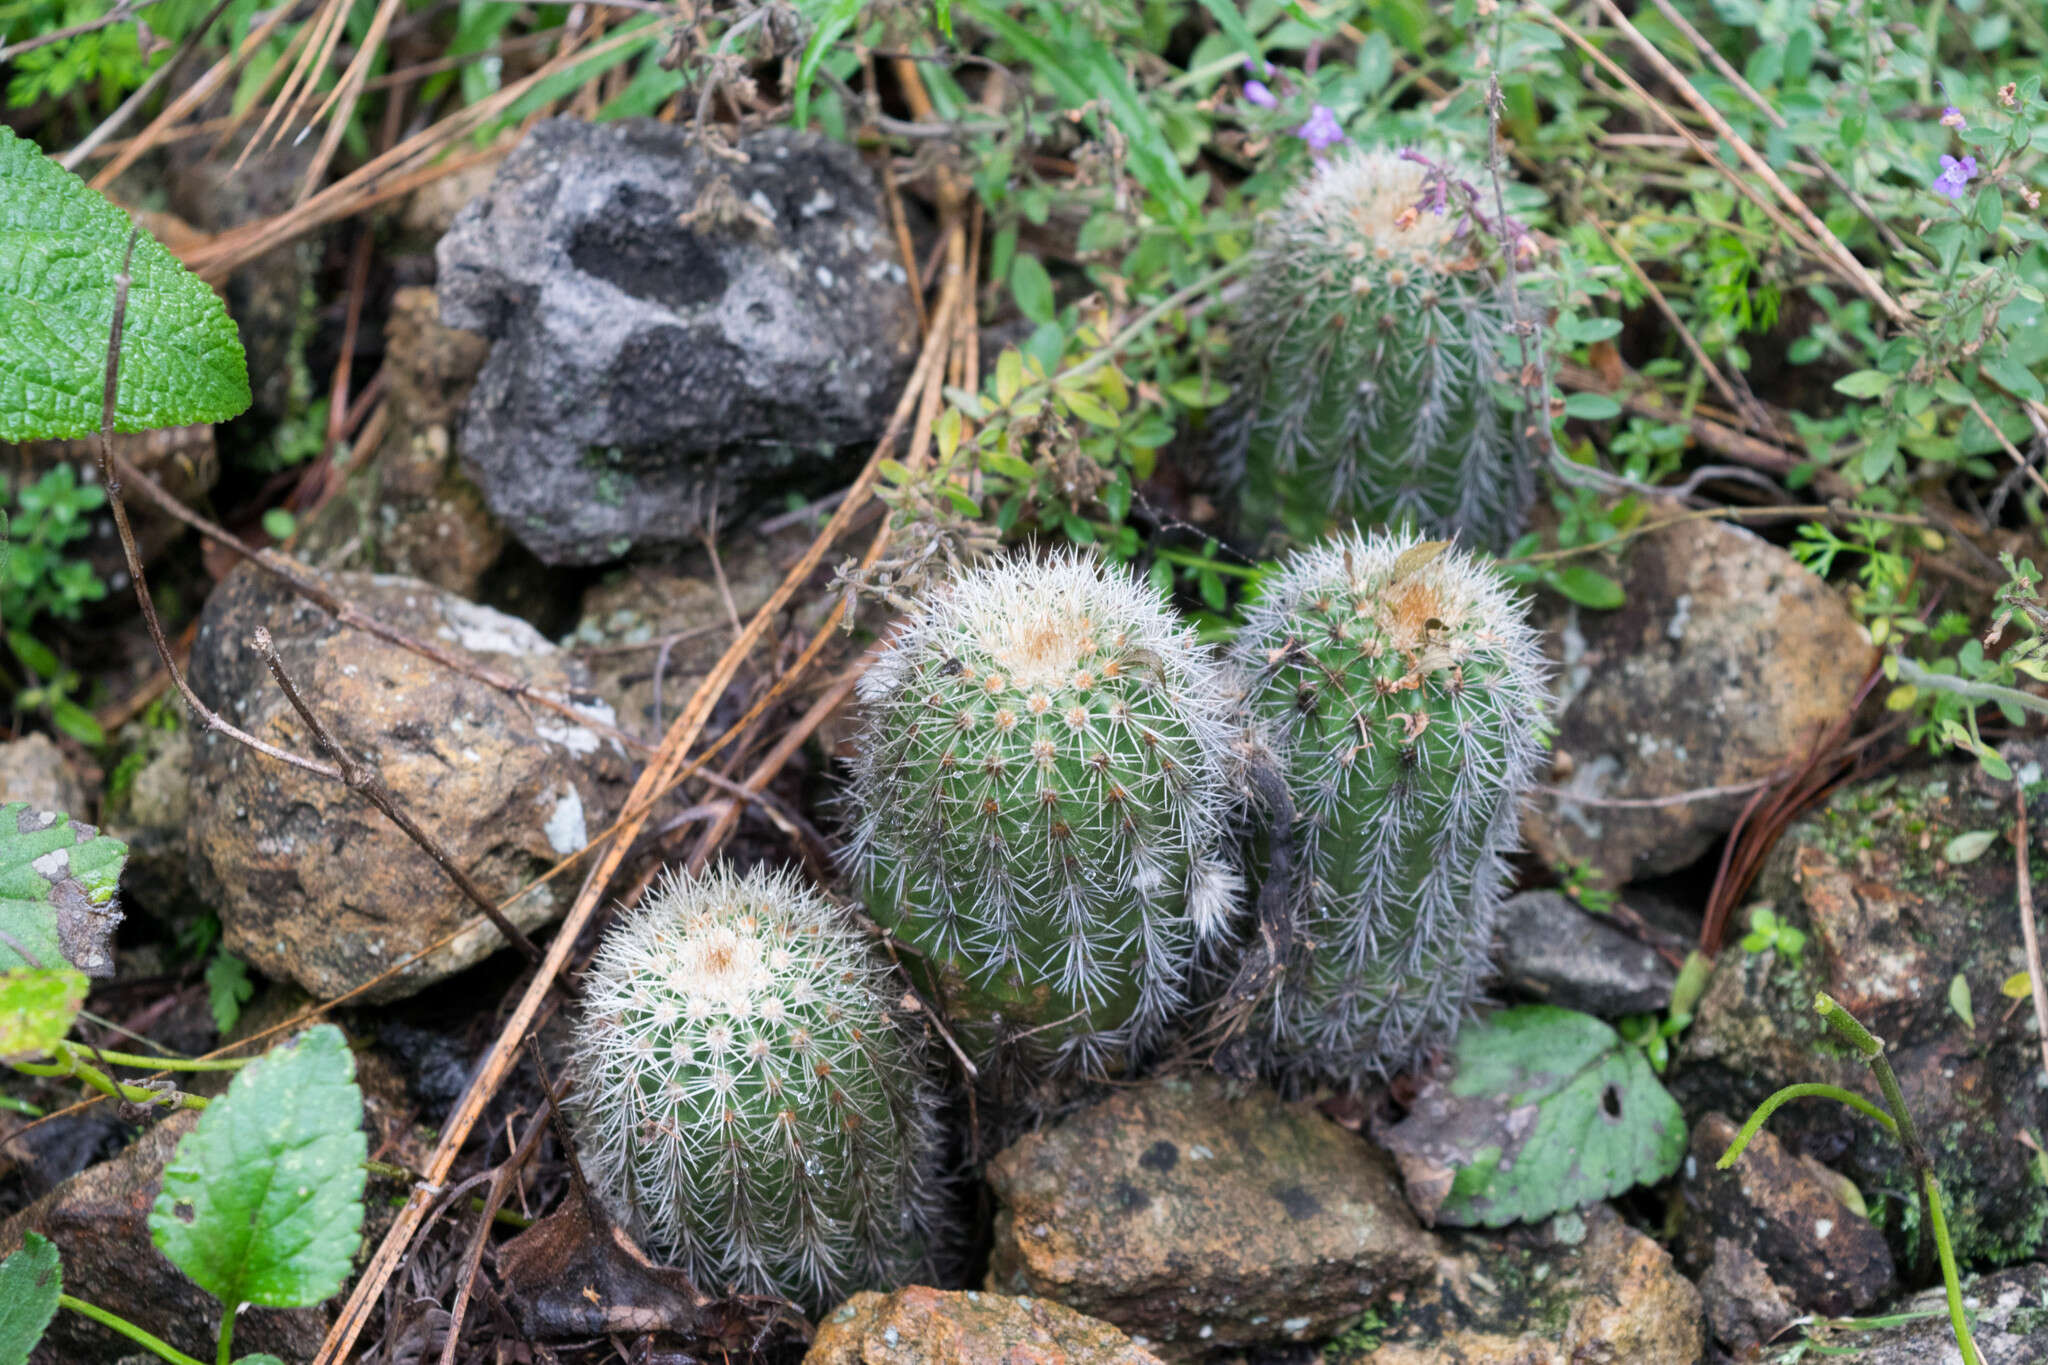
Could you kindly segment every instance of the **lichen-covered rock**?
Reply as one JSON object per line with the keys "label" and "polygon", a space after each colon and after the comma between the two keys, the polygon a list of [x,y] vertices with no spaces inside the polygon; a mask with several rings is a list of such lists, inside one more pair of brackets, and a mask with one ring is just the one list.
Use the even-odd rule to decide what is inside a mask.
{"label": "lichen-covered rock", "polygon": [[101,811],[107,833],[129,845],[129,859],[124,875],[124,900],[171,922],[194,910],[188,866],[189,850],[191,739],[189,728],[167,729],[140,719],[127,726],[118,737],[124,753],[113,769]]}
{"label": "lichen-covered rock", "polygon": [[[208,601],[193,650],[191,681],[201,698],[255,736],[310,754],[314,743],[246,640],[259,625],[268,628],[297,687],[352,754],[373,764],[402,807],[429,829],[489,895],[507,896],[604,827],[621,796],[628,766],[618,742],[558,711],[520,702],[494,687],[340,623],[249,565],[220,583]],[[409,995],[501,948],[503,938],[420,849],[373,806],[341,785],[263,757],[222,735],[201,733],[193,740],[191,866],[195,885],[220,911],[226,948],[268,975],[290,978],[322,998],[352,990],[453,933],[454,939],[376,990],[372,1000]],[[610,709],[588,698],[583,671],[526,623],[412,580],[343,573],[329,578],[330,589],[385,623],[578,706],[597,724],[612,725]],[[559,914],[565,892],[551,883],[518,900],[506,914],[528,930]]]}
{"label": "lichen-covered rock", "polygon": [[1697,1268],[1704,1268],[1729,1244],[1755,1256],[1774,1283],[1786,1290],[1801,1308],[1831,1316],[1847,1316],[1872,1306],[1892,1287],[1894,1262],[1883,1235],[1844,1196],[1860,1198],[1843,1179],[1811,1159],[1793,1156],[1768,1130],[1756,1135],[1732,1169],[1718,1170],[1716,1164],[1735,1137],[1739,1126],[1725,1115],[1710,1112],[1695,1127],[1683,1175],[1687,1215],[1683,1233],[1684,1256]]}
{"label": "lichen-covered rock", "polygon": [[999,1202],[988,1288],[1047,1297],[1116,1324],[1168,1360],[1194,1360],[1210,1349],[1318,1341],[1431,1271],[1435,1247],[1404,1202],[1391,1166],[1372,1146],[1310,1107],[1207,1077],[1155,1080],[1124,1091],[1017,1142],[991,1162],[988,1177]]}
{"label": "lichen-covered rock", "polygon": [[[1806,752],[1821,729],[1842,717],[1876,658],[1876,649],[1833,590],[1784,551],[1748,531],[1713,521],[1689,521],[1634,541],[1621,566],[1628,601],[1615,612],[1592,611],[1546,597],[1539,616],[1558,672],[1552,783],[1573,794],[1603,798],[1640,798],[1745,782],[1771,774]],[[1545,795],[1531,803],[1523,829],[1532,851],[1545,862],[1581,861],[1612,885],[1674,872],[1695,861],[1731,826],[1745,799],[1742,795],[1647,808],[1600,806]]]}
{"label": "lichen-covered rock", "polygon": [[[1774,948],[1753,954],[1732,943],[1720,956],[1688,1030],[1672,1088],[1691,1115],[1713,1109],[1740,1116],[1781,1084],[1827,1081],[1878,1098],[1868,1071],[1828,1035],[1811,1005],[1816,990],[1826,989],[1883,1039],[1943,1186],[1957,1251],[1966,1264],[1989,1267],[2037,1258],[2048,1248],[2048,1194],[2023,1135],[2048,1126],[2031,1010],[2003,1008],[2000,985],[2023,966],[2011,834],[2015,821],[2013,790],[1970,764],[1953,764],[1848,788],[1785,831],[1755,885],[1751,910],[1764,903],[1809,939],[1797,963]],[[1771,1126],[1792,1151],[1818,1155],[1857,1184],[1900,1265],[1914,1265],[1922,1248],[1917,1192],[1893,1138],[1841,1106],[1806,1101],[1779,1111]],[[2048,786],[2041,762],[2048,746],[2014,745],[2005,754],[2025,785],[2037,867],[2048,857]],[[1951,981],[1961,975],[1976,1002],[1974,1029],[1949,1004]],[[1973,859],[1949,862],[1953,841],[1976,830],[1995,835]]]}
{"label": "lichen-covered rock", "polygon": [[[168,1261],[153,1245],[146,1221],[161,1188],[164,1168],[180,1138],[196,1124],[198,1114],[187,1110],[162,1119],[115,1158],[85,1169],[0,1225],[0,1260],[22,1247],[25,1232],[35,1231],[55,1242],[62,1256],[66,1289],[154,1333],[189,1354],[212,1358],[222,1307]],[[242,1353],[267,1352],[288,1360],[310,1360],[323,1338],[330,1319],[326,1308],[282,1310],[250,1308],[238,1317],[233,1341]],[[86,1365],[120,1360],[134,1352],[134,1344],[74,1312],[59,1312],[30,1360],[31,1365]]]}
{"label": "lichen-covered rock", "polygon": [[641,118],[596,125],[560,118],[542,121],[503,162],[489,192],[464,208],[437,250],[443,320],[490,337],[494,345],[469,404],[457,446],[491,508],[511,532],[547,563],[591,563],[616,558],[633,546],[692,543],[719,498],[762,499],[833,470],[836,448],[875,437],[886,420],[915,346],[916,320],[870,176],[853,149],[815,134],[772,129],[740,139],[738,161],[707,153],[689,129]]}
{"label": "lichen-covered rock", "polygon": [[1158,1365],[1159,1358],[1140,1348],[1113,1326],[1043,1299],[971,1291],[951,1292],[914,1285],[890,1294],[859,1293],[824,1318],[803,1365]]}
{"label": "lichen-covered rock", "polygon": [[1510,897],[1501,905],[1496,924],[1496,966],[1508,983],[1549,1003],[1613,1020],[1627,1014],[1662,1012],[1669,1004],[1676,975],[1674,968],[1652,948],[1612,924],[1584,911],[1567,896],[1555,890],[1535,890]]}
{"label": "lichen-covered rock", "polygon": [[55,811],[83,820],[91,818],[82,786],[58,747],[45,735],[34,733],[0,745],[0,802],[26,802],[37,811]]}
{"label": "lichen-covered rock", "polygon": [[[1963,1286],[1965,1307],[1970,1311],[1973,1340],[1985,1365],[2044,1365],[2048,1360],[2048,1266],[2033,1265],[1967,1280]],[[1835,1343],[1855,1347],[1855,1365],[1961,1365],[1961,1352],[1955,1343],[1942,1288],[1938,1285],[1894,1306],[1895,1311],[1914,1315],[1912,1322],[1882,1330],[1832,1338]]]}
{"label": "lichen-covered rock", "polygon": [[453,455],[455,423],[489,347],[482,337],[440,324],[438,299],[432,289],[412,287],[396,291],[386,329],[385,375],[389,425],[373,456],[360,461],[357,472],[305,525],[298,545],[306,558],[330,568],[365,569],[410,576],[463,596],[472,596],[506,544],[505,532],[491,517],[478,490]]}
{"label": "lichen-covered rock", "polygon": [[1433,1284],[1411,1295],[1396,1310],[1381,1313],[1376,1348],[1346,1358],[1357,1365],[1584,1365],[1587,1361],[1632,1365],[1698,1365],[1706,1346],[1700,1295],[1655,1242],[1626,1224],[1606,1205],[1596,1205],[1582,1214],[1563,1214],[1535,1228],[1519,1228],[1499,1238],[1465,1234],[1451,1236]]}

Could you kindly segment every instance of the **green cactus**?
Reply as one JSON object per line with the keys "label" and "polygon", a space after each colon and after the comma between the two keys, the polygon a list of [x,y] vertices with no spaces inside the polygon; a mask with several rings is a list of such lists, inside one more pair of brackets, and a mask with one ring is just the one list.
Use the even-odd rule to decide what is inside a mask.
{"label": "green cactus", "polygon": [[1266,1071],[1287,1083],[1324,1082],[1353,1086],[1402,1068],[1449,1037],[1477,994],[1518,834],[1519,807],[1544,749],[1545,666],[1523,608],[1496,572],[1455,548],[1400,533],[1361,536],[1355,531],[1292,557],[1252,611],[1235,650],[1255,730],[1284,776],[1295,808],[1295,924],[1306,942],[1253,1027]]}
{"label": "green cactus", "polygon": [[932,1200],[933,1099],[923,1076],[921,1042],[892,1011],[886,965],[828,903],[789,874],[757,870],[741,877],[722,865],[701,877],[673,876],[611,928],[595,956],[574,1036],[576,1087],[569,1109],[584,1170],[593,1188],[623,1222],[705,1288],[779,1293],[816,1314],[857,1289],[903,1282],[918,1270]]}
{"label": "green cactus", "polygon": [[1226,780],[1229,706],[1220,666],[1149,588],[1087,557],[1059,554],[994,561],[966,573],[918,607],[859,685],[865,723],[849,794],[854,874],[876,920],[917,951],[963,1042],[980,1059],[1098,1075],[1138,1059],[1185,1005],[1190,975],[1205,945],[1221,946],[1240,883],[1219,853],[1231,796]]}
{"label": "green cactus", "polygon": [[1324,160],[1260,225],[1258,246],[1264,262],[1251,278],[1234,342],[1235,396],[1225,431],[1224,467],[1240,500],[1239,523],[1248,534],[1263,535],[1277,522],[1305,543],[1342,524],[1407,525],[1421,532],[1497,549],[1518,533],[1534,483],[1525,443],[1494,392],[1511,368],[1502,356],[1509,318],[1506,291],[1476,251],[1464,214],[1448,212],[1438,172],[1392,148],[1343,151]]}

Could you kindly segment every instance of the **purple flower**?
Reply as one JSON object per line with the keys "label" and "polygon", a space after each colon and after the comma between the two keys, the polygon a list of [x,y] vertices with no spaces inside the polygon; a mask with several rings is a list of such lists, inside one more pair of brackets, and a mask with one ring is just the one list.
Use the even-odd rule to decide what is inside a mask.
{"label": "purple flower", "polygon": [[1977,173],[1977,164],[1973,156],[1965,156],[1959,160],[1944,153],[1940,158],[1942,170],[1930,186],[1934,191],[1955,200],[1961,199],[1967,192],[1967,184]]}
{"label": "purple flower", "polygon": [[1331,110],[1326,105],[1316,104],[1312,109],[1309,119],[1299,128],[1295,130],[1296,134],[1305,141],[1313,152],[1320,153],[1329,147],[1345,140],[1346,136]]}
{"label": "purple flower", "polygon": [[1961,111],[1953,104],[1945,107],[1939,121],[1942,125],[1959,130],[1965,129],[1967,125],[1965,118]]}
{"label": "purple flower", "polygon": [[1263,82],[1256,79],[1247,79],[1243,86],[1243,94],[1247,101],[1262,108],[1273,109],[1279,104],[1277,98]]}

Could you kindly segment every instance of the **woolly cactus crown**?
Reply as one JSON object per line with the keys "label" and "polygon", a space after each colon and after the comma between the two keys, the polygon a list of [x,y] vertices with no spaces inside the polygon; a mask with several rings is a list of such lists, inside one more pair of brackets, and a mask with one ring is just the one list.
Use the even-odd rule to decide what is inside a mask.
{"label": "woolly cactus crown", "polygon": [[1423,532],[1498,547],[1517,532],[1534,484],[1527,452],[1492,388],[1503,377],[1508,295],[1481,257],[1436,171],[1392,148],[1346,149],[1323,160],[1260,225],[1258,245],[1265,266],[1251,278],[1233,345],[1239,390],[1227,428],[1225,466],[1235,478],[1246,530],[1263,533],[1276,518],[1304,541],[1336,523],[1407,524]]}
{"label": "woolly cactus crown", "polygon": [[859,685],[866,718],[850,794],[854,872],[876,918],[922,953],[968,1044],[987,1055],[1024,1036],[1064,1065],[1096,1071],[1143,1048],[1179,1009],[1199,945],[1220,939],[1240,887],[1218,855],[1230,795],[1225,779],[1229,705],[1216,662],[1147,586],[1086,556],[1066,552],[989,561],[936,592],[903,626]]}
{"label": "woolly cactus crown", "polygon": [[787,873],[757,870],[742,876],[721,865],[699,878],[672,875],[609,931],[595,956],[574,1037],[577,1086],[571,1108],[581,1158],[593,1188],[660,1253],[673,1258],[703,1287],[780,1293],[816,1312],[861,1287],[888,1283],[910,1274],[924,1249],[934,1102],[922,1077],[920,1041],[892,1017],[886,969],[867,944],[821,897]]}
{"label": "woolly cactus crown", "polygon": [[1287,1080],[1326,1080],[1353,1085],[1404,1066],[1448,1037],[1477,994],[1518,834],[1519,804],[1542,758],[1545,665],[1523,607],[1496,571],[1453,547],[1404,535],[1354,532],[1292,557],[1250,614],[1234,657],[1250,680],[1249,708],[1287,780],[1295,807],[1299,870],[1294,888],[1297,921],[1314,948],[1290,966],[1263,1023],[1268,1069]]}

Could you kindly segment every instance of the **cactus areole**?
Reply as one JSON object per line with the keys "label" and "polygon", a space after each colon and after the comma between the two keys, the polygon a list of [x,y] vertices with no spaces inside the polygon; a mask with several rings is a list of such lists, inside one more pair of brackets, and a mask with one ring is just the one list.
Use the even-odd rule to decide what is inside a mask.
{"label": "cactus areole", "polygon": [[1476,997],[1517,837],[1520,804],[1542,754],[1545,694],[1542,658],[1522,605],[1495,571],[1453,547],[1400,534],[1353,533],[1293,556],[1253,610],[1236,648],[1256,726],[1285,775],[1296,810],[1298,862],[1294,893],[1298,929],[1311,946],[1293,960],[1254,1029],[1269,1072],[1286,1082],[1318,1081],[1354,1086],[1406,1066],[1448,1038]]}
{"label": "cactus areole", "polygon": [[1238,484],[1240,525],[1254,536],[1280,525],[1304,542],[1345,523],[1399,525],[1497,550],[1519,531],[1533,486],[1529,458],[1512,417],[1495,395],[1506,383],[1507,296],[1455,206],[1447,206],[1429,167],[1386,148],[1342,151],[1325,159],[1260,225],[1258,244],[1265,266],[1252,275],[1232,344],[1238,396],[1227,426],[1225,465]]}
{"label": "cactus areole", "polygon": [[965,1045],[986,1057],[1100,1073],[1141,1052],[1180,1009],[1199,948],[1223,934],[1239,884],[1217,853],[1224,827],[1228,703],[1218,666],[1156,594],[1121,571],[1074,554],[1014,557],[973,569],[935,594],[900,629],[859,685],[865,720],[851,790],[854,874],[875,918],[919,953]]}
{"label": "cactus areole", "polygon": [[773,1292],[818,1313],[857,1289],[897,1284],[914,1275],[925,1249],[926,1210],[932,1206],[932,1100],[923,1077],[920,1040],[893,1017],[894,990],[878,954],[822,898],[787,874],[758,870],[742,877],[721,866],[698,878],[672,877],[611,928],[596,954],[574,1036],[576,1085],[570,1110],[583,1167],[597,1194],[657,1253],[680,1265],[707,1291]]}

